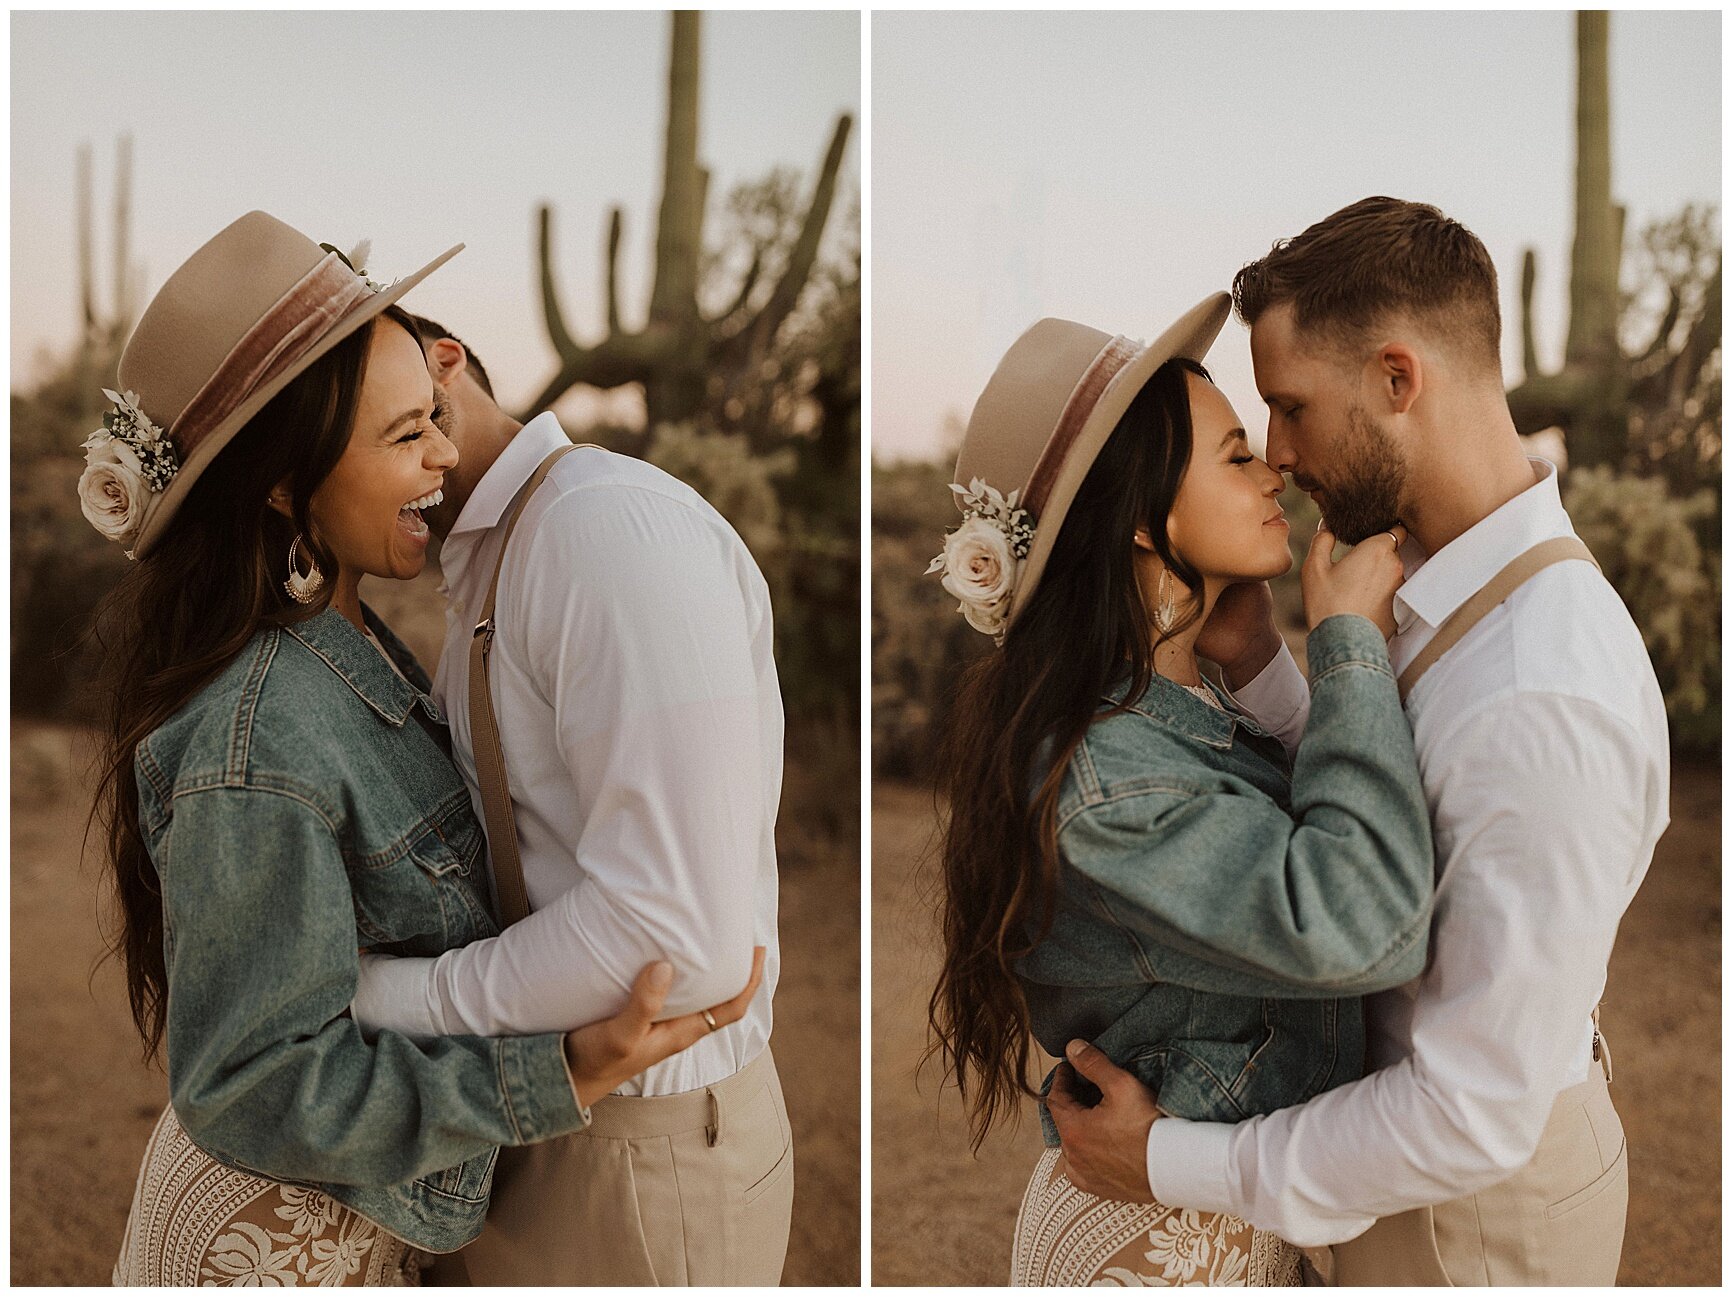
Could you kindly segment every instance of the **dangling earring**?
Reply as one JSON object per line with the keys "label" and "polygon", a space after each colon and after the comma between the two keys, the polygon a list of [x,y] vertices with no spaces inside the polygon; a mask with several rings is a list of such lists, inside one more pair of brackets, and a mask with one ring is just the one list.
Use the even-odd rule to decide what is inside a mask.
{"label": "dangling earring", "polygon": [[1160,575],[1157,590],[1157,607],[1155,613],[1155,622],[1158,630],[1163,634],[1169,633],[1176,618],[1176,608],[1169,595],[1170,586],[1169,573],[1164,567]]}
{"label": "dangling earring", "polygon": [[324,581],[323,575],[309,551],[309,570],[306,576],[301,576],[297,569],[297,550],[300,537],[297,535],[291,543],[288,562],[289,574],[284,584],[287,593],[298,603],[305,604],[313,602]]}

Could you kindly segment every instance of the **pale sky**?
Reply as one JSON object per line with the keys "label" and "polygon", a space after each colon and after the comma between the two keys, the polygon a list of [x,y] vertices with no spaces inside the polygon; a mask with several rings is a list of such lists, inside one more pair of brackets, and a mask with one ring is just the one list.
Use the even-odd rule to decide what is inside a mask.
{"label": "pale sky", "polygon": [[[604,328],[601,270],[608,207],[625,207],[620,296],[627,327],[641,324],[647,304],[664,127],[668,16],[656,13],[400,13],[15,13],[12,17],[12,361],[15,386],[30,379],[42,347],[62,348],[76,336],[75,147],[89,141],[95,153],[98,301],[108,302],[115,138],[134,135],[133,249],[148,271],[144,301],[196,247],[244,211],[262,207],[315,239],[347,247],[370,235],[373,279],[405,276],[459,240],[468,248],[411,293],[404,304],[451,326],[482,356],[506,404],[530,400],[556,367],[543,327],[535,255],[535,203],[552,200],[566,324],[587,344]],[[700,159],[712,169],[708,231],[719,229],[721,202],[734,184],[781,166],[797,169],[810,188],[839,112],[856,116],[829,229],[840,228],[860,188],[860,16],[853,12],[708,13],[702,24]]]}
{"label": "pale sky", "polygon": [[[964,420],[1001,354],[1034,319],[1051,314],[1148,340],[1273,244],[1364,195],[1383,194],[1436,204],[1483,239],[1498,267],[1504,307],[1506,376],[1520,377],[1519,287],[1523,247],[1537,247],[1536,331],[1542,367],[1556,365],[1565,334],[1573,197],[1575,57],[1572,13],[1295,13],[933,14],[873,14],[872,259],[872,435],[879,458],[940,453],[946,419]],[[1632,230],[1689,202],[1718,203],[1721,190],[1721,21],[1719,13],[1614,13],[1611,22],[1613,189]],[[1267,421],[1254,387],[1243,327],[1229,321],[1207,361],[1260,447]]]}

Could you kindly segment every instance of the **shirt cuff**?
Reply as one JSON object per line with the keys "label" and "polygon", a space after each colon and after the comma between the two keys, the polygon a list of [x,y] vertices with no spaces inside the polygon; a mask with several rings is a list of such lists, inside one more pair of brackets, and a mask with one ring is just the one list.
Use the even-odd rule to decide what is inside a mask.
{"label": "shirt cuff", "polygon": [[1277,653],[1254,678],[1238,690],[1226,689],[1229,698],[1269,733],[1280,734],[1288,727],[1310,699],[1306,680],[1284,639]]}
{"label": "shirt cuff", "polygon": [[1167,1206],[1239,1214],[1239,1209],[1231,1199],[1228,1176],[1231,1137],[1234,1129],[1232,1125],[1163,1116],[1152,1122],[1146,1145],[1146,1167],[1150,1190],[1157,1203]]}
{"label": "shirt cuff", "polygon": [[350,1008],[351,1015],[369,1041],[384,1029],[394,1031],[423,1043],[444,1033],[431,1005],[430,970],[433,961],[428,958],[362,954],[355,993]]}

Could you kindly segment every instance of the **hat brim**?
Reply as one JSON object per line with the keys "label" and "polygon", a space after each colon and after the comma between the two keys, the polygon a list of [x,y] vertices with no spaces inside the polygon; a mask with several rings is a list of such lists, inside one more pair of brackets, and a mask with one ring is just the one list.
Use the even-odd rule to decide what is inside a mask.
{"label": "hat brim", "polygon": [[401,298],[466,246],[460,242],[414,273],[365,298],[331,327],[293,366],[261,386],[204,437],[178,469],[166,489],[152,501],[146,521],[130,552],[136,558],[144,557],[165,532],[196,480],[235,435],[265,406],[311,366]]}
{"label": "hat brim", "polygon": [[1037,521],[1029,552],[1022,562],[1005,625],[1011,625],[1028,602],[1041,577],[1069,509],[1102,448],[1138,393],[1162,365],[1180,356],[1201,363],[1230,314],[1231,297],[1219,291],[1191,309],[1121,368],[1108,384],[1065,456]]}

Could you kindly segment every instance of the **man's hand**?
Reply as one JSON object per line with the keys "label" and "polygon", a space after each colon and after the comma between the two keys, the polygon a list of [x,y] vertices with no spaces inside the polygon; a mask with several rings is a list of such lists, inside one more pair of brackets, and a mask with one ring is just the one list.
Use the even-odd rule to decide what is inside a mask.
{"label": "man's hand", "polygon": [[1243,582],[1226,587],[1218,598],[1196,641],[1196,654],[1220,665],[1230,689],[1238,689],[1249,683],[1278,654],[1282,641],[1275,624],[1273,598],[1268,582]]}
{"label": "man's hand", "polygon": [[[1067,1047],[1068,1064],[1059,1065],[1046,1103],[1060,1132],[1065,1174],[1077,1187],[1104,1199],[1152,1203],[1145,1161],[1148,1131],[1160,1114],[1152,1096],[1135,1076],[1115,1066],[1102,1051],[1079,1039]],[[1077,1094],[1077,1072],[1100,1089],[1102,1100],[1090,1108]]]}
{"label": "man's hand", "polygon": [[565,1054],[577,1101],[585,1109],[652,1065],[684,1050],[714,1029],[740,1020],[762,982],[766,947],[755,947],[750,981],[737,996],[708,1010],[715,1028],[702,1012],[656,1021],[672,983],[673,967],[664,961],[647,965],[636,978],[627,1004],[617,1015],[566,1033]]}

